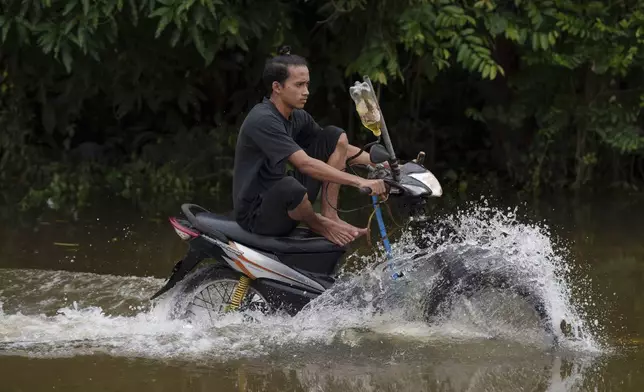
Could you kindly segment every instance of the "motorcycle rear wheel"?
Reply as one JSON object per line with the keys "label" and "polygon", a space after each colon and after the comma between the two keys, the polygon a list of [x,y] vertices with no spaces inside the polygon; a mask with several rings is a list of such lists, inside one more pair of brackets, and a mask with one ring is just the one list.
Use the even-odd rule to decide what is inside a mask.
{"label": "motorcycle rear wheel", "polygon": [[[200,269],[187,277],[180,289],[181,291],[175,303],[173,313],[177,318],[210,323],[214,325],[217,319],[230,310],[233,294],[242,274],[224,266],[215,264],[211,264]],[[236,311],[242,312],[251,311],[258,311],[264,313],[270,312],[271,307],[264,294],[251,282],[245,295]]]}

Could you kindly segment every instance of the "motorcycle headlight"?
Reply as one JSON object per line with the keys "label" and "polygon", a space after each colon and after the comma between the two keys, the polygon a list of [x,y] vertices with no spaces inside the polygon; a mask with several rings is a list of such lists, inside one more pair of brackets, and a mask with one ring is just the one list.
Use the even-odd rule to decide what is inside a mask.
{"label": "motorcycle headlight", "polygon": [[431,191],[430,196],[437,197],[442,196],[442,188],[439,182],[433,174],[429,171],[423,171],[425,172],[413,173],[409,174],[409,178],[410,177],[415,179],[421,183]]}

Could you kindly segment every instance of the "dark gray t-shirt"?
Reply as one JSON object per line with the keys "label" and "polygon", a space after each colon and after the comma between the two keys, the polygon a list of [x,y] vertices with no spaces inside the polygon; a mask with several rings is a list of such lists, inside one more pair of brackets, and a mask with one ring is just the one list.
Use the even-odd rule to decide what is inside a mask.
{"label": "dark gray t-shirt", "polygon": [[233,185],[233,199],[235,216],[238,221],[246,219],[248,215],[256,206],[258,196],[270,188],[286,175],[286,165],[288,157],[302,148],[297,142],[298,139],[305,139],[313,132],[320,130],[319,126],[306,111],[298,109],[293,110],[290,120],[285,118],[268,98],[264,98],[262,102],[254,106],[245,119],[241,126],[237,141],[234,164]]}

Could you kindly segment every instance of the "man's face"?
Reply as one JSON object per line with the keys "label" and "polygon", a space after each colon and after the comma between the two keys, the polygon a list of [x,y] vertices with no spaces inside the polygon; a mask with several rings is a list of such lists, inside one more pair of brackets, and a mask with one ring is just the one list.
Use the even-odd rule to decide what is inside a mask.
{"label": "man's face", "polygon": [[292,108],[302,109],[307,101],[309,93],[309,69],[305,66],[289,66],[289,75],[282,85],[274,81],[274,90],[285,104]]}

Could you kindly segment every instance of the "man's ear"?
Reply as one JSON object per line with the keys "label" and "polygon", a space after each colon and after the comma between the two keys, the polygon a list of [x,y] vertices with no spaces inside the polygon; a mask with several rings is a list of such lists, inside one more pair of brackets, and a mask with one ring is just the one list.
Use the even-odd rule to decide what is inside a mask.
{"label": "man's ear", "polygon": [[272,90],[273,92],[280,93],[282,88],[282,86],[279,82],[275,81],[273,81],[272,86]]}

